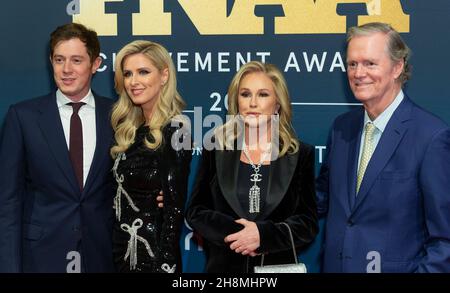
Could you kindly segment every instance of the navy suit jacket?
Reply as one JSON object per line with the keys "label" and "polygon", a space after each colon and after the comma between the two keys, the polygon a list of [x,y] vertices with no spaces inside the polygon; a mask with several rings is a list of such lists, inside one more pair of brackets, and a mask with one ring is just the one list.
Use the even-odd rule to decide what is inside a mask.
{"label": "navy suit jacket", "polygon": [[318,200],[319,215],[326,215],[326,225],[323,261],[323,271],[328,272],[365,272],[374,269],[383,272],[450,272],[450,129],[444,122],[419,107],[406,96],[390,119],[370,160],[358,194],[356,196],[356,183],[358,156],[363,125],[364,109],[360,108],[340,116],[335,120],[331,131],[327,148],[328,153],[316,183]]}
{"label": "navy suit jacket", "polygon": [[72,166],[56,101],[55,93],[19,103],[10,107],[5,120],[0,142],[0,272],[66,272],[66,268],[75,259],[69,252],[78,251],[81,255],[81,271],[92,272],[104,272],[113,271],[111,230],[113,221],[113,198],[114,194],[109,153],[113,135],[110,123],[109,114],[113,101],[94,94],[96,119],[96,145],[93,159],[83,192],[79,189]]}

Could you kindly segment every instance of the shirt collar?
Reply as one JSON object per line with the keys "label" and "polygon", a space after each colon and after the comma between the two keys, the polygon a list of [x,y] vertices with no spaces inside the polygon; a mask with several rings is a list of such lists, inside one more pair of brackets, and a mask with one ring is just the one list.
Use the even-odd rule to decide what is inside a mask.
{"label": "shirt collar", "polygon": [[[58,89],[56,93],[56,97],[58,109],[65,105],[72,102],[72,100],[71,100]],[[95,108],[95,102],[94,97],[91,90],[89,90],[89,91],[85,97],[78,102],[83,102],[88,106]]]}
{"label": "shirt collar", "polygon": [[365,111],[364,116],[364,127],[368,122],[372,122],[377,129],[382,133],[383,133],[385,128],[386,128],[387,124],[395,111],[404,98],[404,94],[402,90],[400,90],[400,91],[392,103],[373,121],[372,121],[368,115],[367,111]]}

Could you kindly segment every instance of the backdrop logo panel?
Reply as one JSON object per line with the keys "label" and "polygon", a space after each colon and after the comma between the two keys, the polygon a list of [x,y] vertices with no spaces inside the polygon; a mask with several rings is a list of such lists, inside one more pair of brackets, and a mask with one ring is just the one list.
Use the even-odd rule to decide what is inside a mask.
{"label": "backdrop logo panel", "polygon": [[[145,39],[161,43],[170,51],[177,70],[178,88],[188,105],[185,113],[195,122],[202,121],[202,129],[193,129],[196,146],[191,168],[190,187],[192,186],[202,149],[201,138],[217,125],[205,118],[212,114],[225,115],[227,107],[227,88],[234,73],[247,61],[258,60],[276,64],[284,73],[289,87],[293,109],[293,124],[300,139],[316,146],[316,171],[322,162],[329,128],[336,116],[361,105],[354,98],[349,88],[346,75],[345,32],[349,27],[373,21],[389,22],[398,30],[412,49],[413,77],[404,90],[418,104],[450,122],[450,90],[447,70],[450,66],[450,59],[445,57],[450,50],[449,28],[450,0],[411,1],[405,0],[173,0],[67,0],[63,1],[43,0],[38,1],[11,0],[2,2],[1,32],[0,53],[0,120],[5,115],[8,105],[55,90],[48,56],[49,34],[59,25],[70,22],[80,22],[96,30],[100,38],[103,62],[93,81],[93,88],[97,93],[114,98],[113,68],[116,54],[124,44],[137,39]],[[181,240],[184,272],[203,271],[204,257],[201,238],[185,224]],[[320,247],[323,239],[320,233],[316,240],[300,257],[307,264],[309,273],[320,270]]]}
{"label": "backdrop logo panel", "polygon": [[[338,15],[336,10],[337,4],[360,3],[366,3],[368,15],[358,16],[358,25],[375,21],[391,23],[400,32],[409,32],[409,16],[404,14],[400,0],[329,0],[325,1],[317,0],[281,0],[277,1],[267,0],[177,0],[197,30],[202,35],[233,35],[264,34],[264,20],[255,15],[255,8],[270,5],[279,5],[282,9],[281,15],[275,15],[275,34],[310,34],[345,33],[347,29],[346,16]],[[102,36],[117,36],[119,23],[116,13],[106,13],[106,3],[119,2],[126,6],[128,1],[120,0],[76,0],[69,3],[67,9],[68,13],[73,15],[73,21],[82,23],[95,29]],[[177,20],[171,13],[164,11],[164,0],[139,0],[139,12],[132,15],[132,35],[137,36],[162,35],[172,35],[172,22]]]}

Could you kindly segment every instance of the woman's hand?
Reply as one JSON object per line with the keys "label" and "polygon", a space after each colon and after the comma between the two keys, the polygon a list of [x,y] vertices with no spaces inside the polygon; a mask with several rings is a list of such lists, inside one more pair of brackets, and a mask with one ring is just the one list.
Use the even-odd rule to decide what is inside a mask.
{"label": "woman's hand", "polygon": [[240,224],[244,226],[244,228],[238,232],[225,236],[224,242],[229,244],[231,250],[233,250],[237,253],[244,255],[248,255],[253,256],[259,255],[255,251],[260,245],[260,238],[259,231],[255,222],[249,221],[242,218],[235,221],[235,222]]}

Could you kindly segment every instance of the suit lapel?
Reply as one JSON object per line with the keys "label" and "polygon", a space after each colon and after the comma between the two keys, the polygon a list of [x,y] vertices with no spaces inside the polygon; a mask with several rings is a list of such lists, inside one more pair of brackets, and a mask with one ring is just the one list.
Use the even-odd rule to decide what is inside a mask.
{"label": "suit lapel", "polygon": [[88,194],[90,189],[96,181],[95,180],[96,176],[98,175],[104,164],[105,159],[110,157],[108,155],[112,142],[112,138],[113,136],[109,118],[110,106],[108,103],[105,103],[94,94],[95,101],[95,105],[96,135],[96,145],[94,155],[83,192],[83,195]]}
{"label": "suit lapel", "polygon": [[263,219],[268,217],[279,204],[286,194],[293,176],[295,172],[299,158],[299,150],[297,153],[290,155],[286,155],[270,163],[270,168],[268,182],[268,193],[265,198],[265,204],[262,212],[255,219]]}
{"label": "suit lapel", "polygon": [[359,110],[351,123],[351,132],[349,136],[350,139],[348,153],[348,164],[347,169],[349,172],[347,177],[348,183],[348,193],[347,191],[348,199],[348,205],[343,205],[349,208],[347,210],[349,216],[351,209],[355,206],[356,190],[357,173],[358,167],[358,163],[360,144],[363,126],[364,116],[364,111],[362,107],[360,112]]}
{"label": "suit lapel", "polygon": [[38,123],[40,129],[48,144],[49,148],[53,154],[61,171],[75,191],[79,192],[79,189],[70,159],[67,143],[65,137],[59,112],[56,101],[56,96],[54,92],[42,103],[40,109],[41,115]]}
{"label": "suit lapel", "polygon": [[243,210],[237,196],[237,190],[238,174],[240,158],[241,151],[228,151],[215,151],[215,155],[217,174],[217,179],[221,190],[225,198],[228,203],[238,216],[242,218],[246,218],[246,214]]}
{"label": "suit lapel", "polygon": [[353,212],[359,207],[364,200],[379,174],[391,158],[398,146],[407,130],[407,126],[404,122],[410,119],[411,103],[406,96],[393,114],[388,123],[372,156],[367,167],[358,195],[356,198],[355,208]]}
{"label": "suit lapel", "polygon": [[[255,218],[264,218],[271,214],[278,205],[285,195],[290,185],[291,181],[296,169],[299,156],[299,151],[296,154],[283,156],[283,157],[271,162],[268,181],[268,193],[265,197],[265,204],[262,213]],[[242,208],[237,196],[237,188],[240,157],[241,151],[216,151],[215,157],[216,161],[217,177],[220,188],[227,202],[239,217],[246,218],[246,214]]]}

